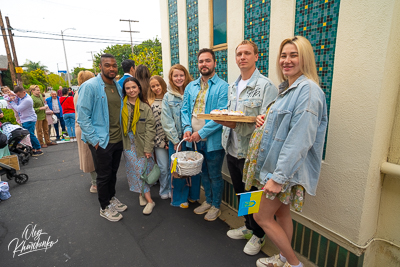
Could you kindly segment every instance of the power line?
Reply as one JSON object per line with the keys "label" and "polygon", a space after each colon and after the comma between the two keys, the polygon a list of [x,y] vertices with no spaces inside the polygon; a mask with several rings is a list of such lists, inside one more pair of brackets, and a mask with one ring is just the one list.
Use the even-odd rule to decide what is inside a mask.
{"label": "power line", "polygon": [[[117,41],[124,42],[128,43],[130,41],[126,40],[113,39],[99,38],[89,37],[83,36],[69,35],[65,35],[63,36],[77,38],[91,39],[96,40],[113,41]],[[35,31],[24,30],[16,29],[11,28],[11,30],[26,32],[29,32],[43,34],[59,36],[61,36],[60,34]]]}
{"label": "power line", "polygon": [[[64,41],[84,42],[98,43],[102,43],[119,44],[130,44],[130,42],[126,42],[106,41],[100,41],[82,40],[64,39]],[[13,37],[30,38],[36,39],[53,40],[61,40],[63,39],[51,38],[46,37],[30,36],[23,36],[15,35],[14,33]],[[7,35],[2,35],[5,36],[9,36]],[[138,41],[137,44],[139,44]]]}

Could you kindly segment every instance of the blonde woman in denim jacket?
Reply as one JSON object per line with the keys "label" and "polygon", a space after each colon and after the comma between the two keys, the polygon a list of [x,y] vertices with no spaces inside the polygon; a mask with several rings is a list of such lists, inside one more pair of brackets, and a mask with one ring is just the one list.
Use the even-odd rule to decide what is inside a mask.
{"label": "blonde woman in denim jacket", "polygon": [[[192,80],[191,76],[185,67],[179,64],[171,66],[168,77],[169,79],[169,83],[167,88],[167,92],[164,96],[162,104],[162,108],[161,121],[163,129],[169,141],[168,147],[169,153],[169,160],[171,160],[171,156],[176,150],[178,145],[182,138],[183,134],[181,119],[181,110],[184,92],[186,87]],[[189,188],[187,185],[186,179],[174,179],[169,183],[172,185],[171,196],[171,205],[174,206],[184,208],[188,208],[188,204],[187,200],[189,193]],[[183,142],[179,150],[186,150],[185,142]]]}
{"label": "blonde woman in denim jacket", "polygon": [[279,249],[281,253],[268,258],[262,258],[257,261],[256,266],[273,266],[299,267],[304,265],[297,259],[291,246],[291,241],[293,233],[293,226],[290,211],[290,204],[297,211],[301,211],[304,200],[304,193],[315,195],[320,172],[327,122],[327,109],[325,95],[319,86],[314,54],[310,43],[305,37],[298,36],[284,40],[281,44],[276,66],[281,70],[278,74],[282,83],[279,87],[279,93],[275,103],[268,108],[266,115],[257,116],[257,125],[261,131],[254,130],[248,151],[249,155],[255,155],[254,142],[258,137],[260,142],[253,177],[244,175],[245,185],[254,185],[264,189],[264,194],[261,201],[259,212],[254,215],[254,219],[263,229],[270,239]]}

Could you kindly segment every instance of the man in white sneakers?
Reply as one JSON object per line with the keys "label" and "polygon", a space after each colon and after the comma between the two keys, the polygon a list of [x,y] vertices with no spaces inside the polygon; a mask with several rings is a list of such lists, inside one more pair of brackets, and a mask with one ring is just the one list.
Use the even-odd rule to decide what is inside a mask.
{"label": "man in white sneakers", "polygon": [[82,132],[82,140],[88,144],[91,151],[97,175],[96,183],[97,183],[98,198],[101,206],[100,215],[110,221],[119,221],[123,216],[119,213],[127,209],[126,205],[121,203],[115,196],[116,175],[118,170],[123,149],[120,117],[122,106],[122,89],[114,80],[117,74],[118,68],[115,58],[110,53],[101,55],[100,65],[101,73],[81,85],[79,89],[79,96],[76,108],[78,115],[78,123]]}
{"label": "man in white sneakers", "polygon": [[[228,93],[228,111],[243,111],[246,116],[257,116],[265,113],[268,105],[276,98],[278,91],[269,79],[261,74],[255,65],[258,60],[258,47],[253,41],[244,40],[236,47],[236,62],[240,70],[241,74],[238,79],[234,83],[230,85]],[[243,169],[251,135],[255,128],[255,123],[217,122],[223,125],[222,144],[226,152],[227,163],[233,186],[236,194],[245,192],[244,182],[242,182],[243,174]],[[228,231],[227,234],[231,239],[250,239],[244,248],[244,252],[249,255],[255,255],[260,251],[265,239],[265,234],[261,227],[255,222],[252,214],[245,216],[245,225],[239,228]],[[250,191],[258,190],[254,186]]]}

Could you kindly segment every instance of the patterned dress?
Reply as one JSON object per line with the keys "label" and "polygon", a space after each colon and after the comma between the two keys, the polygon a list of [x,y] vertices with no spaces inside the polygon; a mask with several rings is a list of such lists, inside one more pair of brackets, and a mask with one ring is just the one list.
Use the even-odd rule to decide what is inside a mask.
{"label": "patterned dress", "polygon": [[[269,109],[268,107],[265,118],[265,123],[260,127],[255,129],[251,137],[249,144],[248,153],[245,162],[243,173],[243,181],[245,184],[245,190],[249,191],[253,185],[259,189],[263,189],[264,185],[260,183],[259,178],[260,173],[256,171],[257,160],[259,152],[259,148],[261,143],[262,137],[267,120]],[[273,200],[276,196],[285,205],[291,203],[295,211],[301,212],[304,204],[304,194],[305,190],[303,186],[295,184],[290,186],[289,182],[282,185],[282,190],[279,194],[268,193],[264,193],[267,199]]]}
{"label": "patterned dress", "polygon": [[[145,157],[139,158],[137,156],[136,149],[134,141],[134,136],[131,130],[128,134],[131,144],[131,150],[124,150],[124,155],[126,160],[125,167],[126,165],[126,170],[128,182],[130,191],[138,193],[142,193],[143,182],[140,177],[143,172],[143,170],[145,163]],[[150,173],[154,165],[154,161],[153,157],[148,159],[146,174]],[[143,193],[146,193],[150,191],[150,186],[145,183]]]}

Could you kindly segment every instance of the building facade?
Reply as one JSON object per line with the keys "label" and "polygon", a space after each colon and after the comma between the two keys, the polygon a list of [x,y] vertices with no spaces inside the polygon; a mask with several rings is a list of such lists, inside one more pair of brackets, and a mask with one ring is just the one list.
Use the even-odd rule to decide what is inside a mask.
{"label": "building facade", "polygon": [[[326,266],[400,266],[400,212],[398,208],[400,201],[400,100],[399,96],[400,78],[400,0],[373,1],[333,0],[160,0],[164,75],[168,73],[170,67],[177,63],[184,65],[195,79],[198,75],[196,54],[199,49],[207,47],[215,50],[217,61],[217,74],[229,83],[235,82],[240,73],[235,61],[235,48],[244,38],[256,42],[259,48],[258,69],[278,86],[276,59],[280,44],[285,38],[301,35],[309,39],[314,49],[321,88],[325,91],[328,107],[329,123],[320,180],[315,198],[308,196],[302,214],[293,212],[295,230],[292,244],[295,250],[307,260],[309,265]],[[226,167],[224,171],[225,183],[224,201],[235,209],[237,205]],[[275,252],[271,246],[271,254]]]}

